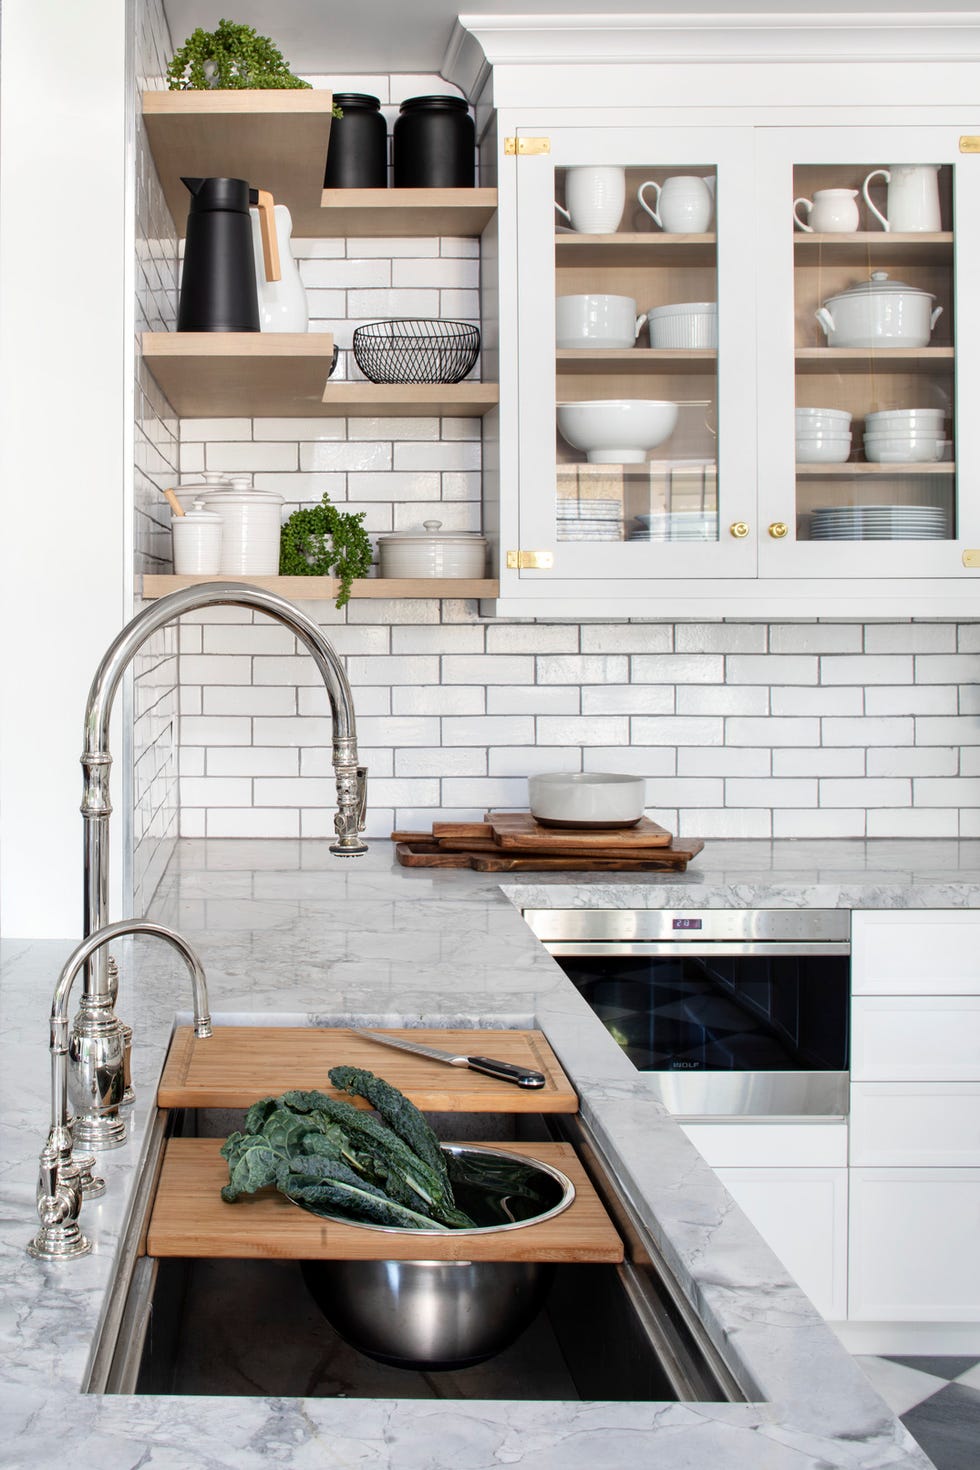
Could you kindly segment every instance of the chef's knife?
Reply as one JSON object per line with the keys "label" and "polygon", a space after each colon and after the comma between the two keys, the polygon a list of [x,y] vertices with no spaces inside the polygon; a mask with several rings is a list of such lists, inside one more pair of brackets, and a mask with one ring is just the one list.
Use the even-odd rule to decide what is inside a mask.
{"label": "chef's knife", "polygon": [[463,1066],[507,1082],[526,1088],[539,1088],[545,1086],[546,1078],[541,1073],[522,1066],[486,1057],[451,1053],[428,1046],[361,1028],[350,1028],[354,1034],[402,1050],[453,1066]]}

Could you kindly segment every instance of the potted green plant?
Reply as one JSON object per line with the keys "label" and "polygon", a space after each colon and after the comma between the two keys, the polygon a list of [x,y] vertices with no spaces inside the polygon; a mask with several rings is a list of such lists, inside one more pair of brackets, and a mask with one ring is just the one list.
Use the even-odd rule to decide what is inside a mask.
{"label": "potted green plant", "polygon": [[[311,84],[292,74],[279,49],[269,37],[260,36],[251,26],[222,19],[212,33],[198,27],[176,51],[167,68],[169,90],[252,89],[285,89],[308,88]],[[334,115],[342,115],[335,106]]]}
{"label": "potted green plant", "polygon": [[341,582],[335,606],[340,609],[349,601],[352,580],[367,576],[372,562],[372,545],[363,525],[365,513],[342,512],[332,505],[325,492],[320,505],[294,511],[283,524],[280,545],[280,576],[337,576]]}

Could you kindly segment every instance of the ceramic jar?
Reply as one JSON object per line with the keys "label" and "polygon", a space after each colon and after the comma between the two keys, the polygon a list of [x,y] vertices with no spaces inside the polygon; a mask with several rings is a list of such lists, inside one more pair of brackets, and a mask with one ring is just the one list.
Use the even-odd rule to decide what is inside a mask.
{"label": "ceramic jar", "polygon": [[392,533],[378,538],[380,570],[381,578],[482,578],[485,574],[487,542],[483,535],[467,532],[442,531],[442,521],[426,520],[421,530]]}
{"label": "ceramic jar", "polygon": [[223,520],[223,533],[220,573],[230,575],[278,575],[281,525],[282,496],[275,492],[258,490],[251,487],[245,478],[232,476],[222,486],[208,487],[204,497],[207,510],[217,512]]}
{"label": "ceramic jar", "polygon": [[181,516],[173,516],[171,522],[174,572],[179,575],[217,575],[221,570],[221,559],[223,520],[217,512],[205,510],[205,499],[195,498],[192,509]]}
{"label": "ceramic jar", "polygon": [[466,100],[460,96],[438,95],[410,98],[402,102],[393,129],[393,182],[395,187],[417,187],[440,188],[473,187],[475,183],[475,126]]}
{"label": "ceramic jar", "polygon": [[324,188],[383,188],[387,186],[387,125],[378,98],[367,94],[349,93],[334,93],[334,101],[342,110],[344,116],[331,122],[324,181]]}

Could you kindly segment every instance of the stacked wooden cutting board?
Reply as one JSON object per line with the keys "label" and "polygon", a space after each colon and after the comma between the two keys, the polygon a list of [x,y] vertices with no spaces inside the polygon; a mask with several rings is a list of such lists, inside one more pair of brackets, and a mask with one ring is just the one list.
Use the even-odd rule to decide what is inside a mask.
{"label": "stacked wooden cutting board", "polygon": [[392,832],[398,863],[411,867],[471,868],[484,872],[533,871],[630,871],[685,870],[688,862],[702,850],[704,842],[696,837],[676,841],[668,831],[644,816],[635,826],[606,830],[590,828],[559,828],[541,825],[529,812],[487,813],[483,822],[464,823],[434,822],[431,832]]}

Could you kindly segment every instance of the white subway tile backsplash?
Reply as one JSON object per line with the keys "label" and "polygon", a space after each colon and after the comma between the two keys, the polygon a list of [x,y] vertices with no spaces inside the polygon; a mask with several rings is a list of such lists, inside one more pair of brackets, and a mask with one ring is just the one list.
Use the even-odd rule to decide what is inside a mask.
{"label": "white subway tile backsplash", "polygon": [[869,653],[952,653],[957,650],[956,625],[939,623],[907,623],[894,624],[868,624],[864,631],[864,652]]}
{"label": "white subway tile backsplash", "polygon": [[534,660],[532,656],[518,655],[476,655],[447,655],[442,658],[442,682],[449,684],[513,685],[534,683]]}
{"label": "white subway tile backsplash", "polygon": [[209,443],[206,448],[206,467],[208,471],[235,473],[258,471],[292,471],[298,468],[298,447],[296,443],[275,442],[249,443],[238,441],[230,441],[226,443]]}
{"label": "white subway tile backsplash", "polygon": [[386,686],[435,684],[439,682],[439,658],[433,655],[396,656],[383,656],[375,657],[354,655],[347,660],[347,675],[353,686],[382,684]]}
{"label": "white subway tile backsplash", "polygon": [[734,807],[783,809],[815,807],[818,803],[818,784],[816,779],[774,777],[760,779],[728,778],[724,784],[724,804]]}
{"label": "white subway tile backsplash", "polygon": [[896,715],[955,715],[958,711],[958,691],[956,686],[930,685],[917,685],[911,686],[873,686],[863,691],[865,713],[872,718]]}
{"label": "white subway tile backsplash", "polygon": [[674,689],[668,686],[599,684],[583,686],[581,690],[581,711],[583,715],[600,714],[670,714],[674,712]]}
{"label": "white subway tile backsplash", "polygon": [[912,655],[875,654],[865,656],[825,655],[820,658],[820,683],[827,685],[870,685],[912,683],[914,672]]}
{"label": "white subway tile backsplash", "polygon": [[528,799],[526,778],[516,777],[488,777],[484,778],[447,779],[442,782],[442,797],[448,806],[474,802],[481,807],[511,810],[524,806]]}
{"label": "white subway tile backsplash", "polygon": [[295,810],[265,810],[254,806],[246,810],[206,810],[206,836],[210,838],[294,838],[300,836],[299,812]]}
{"label": "white subway tile backsplash", "polygon": [[617,683],[625,683],[628,677],[629,659],[622,655],[539,655],[536,660],[536,682],[547,685]]}
{"label": "white subway tile backsplash", "polygon": [[[533,716],[446,717],[442,721],[442,741],[448,746],[474,745],[486,747],[501,744],[516,744],[533,745],[535,733]],[[417,743],[436,743],[431,741]]]}
{"label": "white subway tile backsplash", "polygon": [[954,748],[938,746],[932,747],[907,747],[887,748],[870,748],[865,754],[867,775],[877,777],[956,776],[960,769],[959,752]]}
{"label": "white subway tile backsplash", "polygon": [[[816,748],[800,748],[776,749],[772,751],[772,774],[777,777],[859,777],[865,774],[866,754],[864,749],[820,747]],[[886,771],[878,774],[891,774]]]}
{"label": "white subway tile backsplash", "polygon": [[577,652],[579,644],[579,631],[576,625],[561,625],[506,623],[490,623],[485,630],[487,653],[566,653]]}
{"label": "white subway tile backsplash", "polygon": [[243,746],[251,743],[252,733],[251,721],[245,717],[197,716],[182,716],[180,722],[180,739],[182,744],[212,746]]}
{"label": "white subway tile backsplash", "polygon": [[252,781],[247,778],[225,778],[216,776],[199,778],[185,777],[182,773],[180,785],[182,804],[193,807],[248,807],[252,800]]}
{"label": "white subway tile backsplash", "polygon": [[205,685],[202,691],[202,714],[207,715],[293,715],[297,709],[297,691],[292,688],[277,686],[220,686]]}
{"label": "white subway tile backsplash", "polygon": [[[582,623],[580,632],[582,654],[648,654],[669,652],[673,647],[673,627],[658,623]],[[570,634],[578,634],[579,630],[574,624],[567,629]]]}
{"label": "white subway tile backsplash", "polygon": [[423,417],[415,418],[365,417],[347,419],[347,439],[352,440],[378,440],[401,441],[411,440],[436,441],[440,438],[440,419]]}
{"label": "white subway tile backsplash", "polygon": [[[249,745],[241,747],[220,747],[207,750],[206,770],[208,777],[255,776],[271,776],[288,777],[298,775],[298,751],[294,749]],[[185,774],[182,759],[181,774]],[[193,753],[193,746],[188,753]]]}
{"label": "white subway tile backsplash", "polygon": [[221,624],[214,627],[205,627],[203,645],[205,654],[226,655],[293,655],[296,650],[296,641],[293,635],[284,625],[268,621],[247,626],[232,626]]}
{"label": "white subway tile backsplash", "polygon": [[419,628],[413,627],[399,627],[391,630],[391,652],[396,655],[426,653],[482,654],[484,649],[484,628],[474,625],[461,625],[455,626],[433,625]]}
{"label": "white subway tile backsplash", "polygon": [[865,692],[862,688],[841,686],[832,688],[799,686],[777,687],[770,689],[770,705],[772,714],[778,716],[816,715],[821,716],[859,716],[864,712]]}
{"label": "white subway tile backsplash", "polygon": [[[488,708],[488,695],[496,691],[487,691],[481,686],[452,686],[431,685],[426,687],[396,686],[391,689],[392,713],[396,716],[425,715],[482,715]],[[489,713],[513,713],[509,710],[491,711]]]}
{"label": "white subway tile backsplash", "polygon": [[916,743],[923,745],[971,746],[980,744],[980,719],[973,716],[960,716],[947,718],[917,717],[914,722]]}
{"label": "white subway tile backsplash", "polygon": [[[673,630],[673,647],[679,653],[763,653],[766,649],[766,626],[757,624],[717,623],[680,623]],[[671,632],[668,624],[666,632]]]}
{"label": "white subway tile backsplash", "polygon": [[734,716],[725,720],[725,741],[734,745],[758,745],[762,746],[785,745],[809,746],[818,744],[820,740],[820,722],[814,718],[797,718],[779,717],[759,718]]}
{"label": "white subway tile backsplash", "polygon": [[[457,777],[486,776],[488,765],[487,750],[475,747],[460,747],[453,750],[438,746],[430,749],[421,748],[399,749],[394,752],[394,774],[399,777]],[[447,796],[443,791],[443,800],[437,804],[442,805]]]}
{"label": "white subway tile backsplash", "polygon": [[772,827],[772,838],[834,838],[843,839],[864,837],[866,830],[866,813],[864,809],[854,810],[811,808],[779,811],[773,812]]}
{"label": "white subway tile backsplash", "polygon": [[980,655],[969,653],[959,654],[916,654],[914,676],[916,684],[976,684],[980,678]]}
{"label": "white subway tile backsplash", "polygon": [[537,744],[542,745],[576,745],[585,746],[626,744],[628,739],[629,716],[559,716],[545,715],[537,717]]}
{"label": "white subway tile backsplash", "polygon": [[[681,715],[732,715],[763,716],[769,713],[770,690],[762,686],[710,685],[681,684],[676,687],[676,714]],[[669,685],[663,692],[670,693]]]}
{"label": "white subway tile backsplash", "polygon": [[[247,418],[201,418],[178,420],[181,446],[196,442],[207,443],[226,441],[247,442],[253,438],[253,421]],[[290,434],[290,438],[298,438],[299,434]]]}
{"label": "white subway tile backsplash", "polygon": [[931,777],[923,776],[913,779],[913,804],[917,807],[953,807],[957,808],[980,807],[980,777]]}
{"label": "white subway tile backsplash", "polygon": [[757,809],[743,810],[731,808],[701,809],[693,808],[680,814],[676,826],[679,837],[697,837],[705,839],[766,839],[772,835],[773,816],[770,812]]}
{"label": "white subway tile backsplash", "polygon": [[581,693],[577,686],[518,685],[514,686],[488,686],[486,692],[486,713],[491,714],[581,714]]}
{"label": "white subway tile backsplash", "polygon": [[303,259],[299,262],[302,282],[308,291],[314,288],[326,288],[332,291],[360,288],[388,288],[392,283],[392,271],[389,259],[381,257],[370,259]]}
{"label": "white subway tile backsplash", "polygon": [[867,837],[872,838],[892,838],[913,839],[949,837],[975,835],[967,831],[958,832],[957,812],[953,810],[931,809],[868,810],[867,817]]}
{"label": "white subway tile backsplash", "polygon": [[480,445],[471,441],[439,442],[412,442],[395,445],[393,466],[395,470],[423,470],[456,471],[479,470],[481,458]]}
{"label": "white subway tile backsplash", "polygon": [[862,651],[862,625],[817,623],[772,624],[769,629],[769,650],[775,654],[807,654],[858,653]]}
{"label": "white subway tile backsplash", "polygon": [[[771,774],[772,760],[770,751],[752,748],[706,747],[682,747],[677,752],[677,773],[686,776],[757,778]],[[791,770],[772,774],[792,775],[797,774]]]}
{"label": "white subway tile backsplash", "polygon": [[[916,740],[916,722],[910,717],[879,717],[874,719],[860,718],[826,718],[821,721],[822,743],[828,746],[855,746],[859,747],[912,745]],[[950,743],[941,740],[937,740],[932,743]]]}
{"label": "white subway tile backsplash", "polygon": [[880,807],[902,807],[912,805],[912,784],[910,780],[895,778],[873,778],[865,776],[859,779],[824,778],[820,783],[820,806],[825,807],[865,808]]}
{"label": "white subway tile backsplash", "polygon": [[818,681],[818,657],[809,655],[770,654],[758,656],[752,655],[729,655],[725,662],[725,678],[729,683],[770,686],[816,685]]}
{"label": "white subway tile backsplash", "polygon": [[698,683],[723,683],[725,676],[725,661],[723,656],[716,654],[660,654],[644,655],[632,655],[631,664],[631,677],[634,682],[675,684]]}
{"label": "white subway tile backsplash", "polygon": [[724,721],[722,717],[667,716],[663,717],[633,717],[631,731],[632,741],[639,744],[678,746],[721,745],[724,739]]}
{"label": "white subway tile backsplash", "polygon": [[439,500],[439,472],[425,471],[412,472],[408,471],[371,472],[353,471],[348,473],[348,490],[350,500],[395,502],[411,500],[416,501]]}
{"label": "white subway tile backsplash", "polygon": [[451,289],[473,291],[479,288],[479,261],[475,258],[462,257],[450,258],[441,255],[438,259],[401,258],[392,261],[391,285],[396,288],[437,288],[443,291]]}
{"label": "white subway tile backsplash", "polygon": [[392,447],[390,443],[369,441],[339,442],[320,441],[300,444],[300,470],[305,471],[321,472],[342,471],[386,471],[392,468]]}
{"label": "white subway tile backsplash", "polygon": [[[577,772],[582,769],[582,751],[578,746],[559,747],[523,746],[514,747],[504,746],[493,746],[488,752],[488,771],[491,776],[526,777],[533,774]],[[528,795],[526,787],[519,803],[522,808],[527,806]]]}

